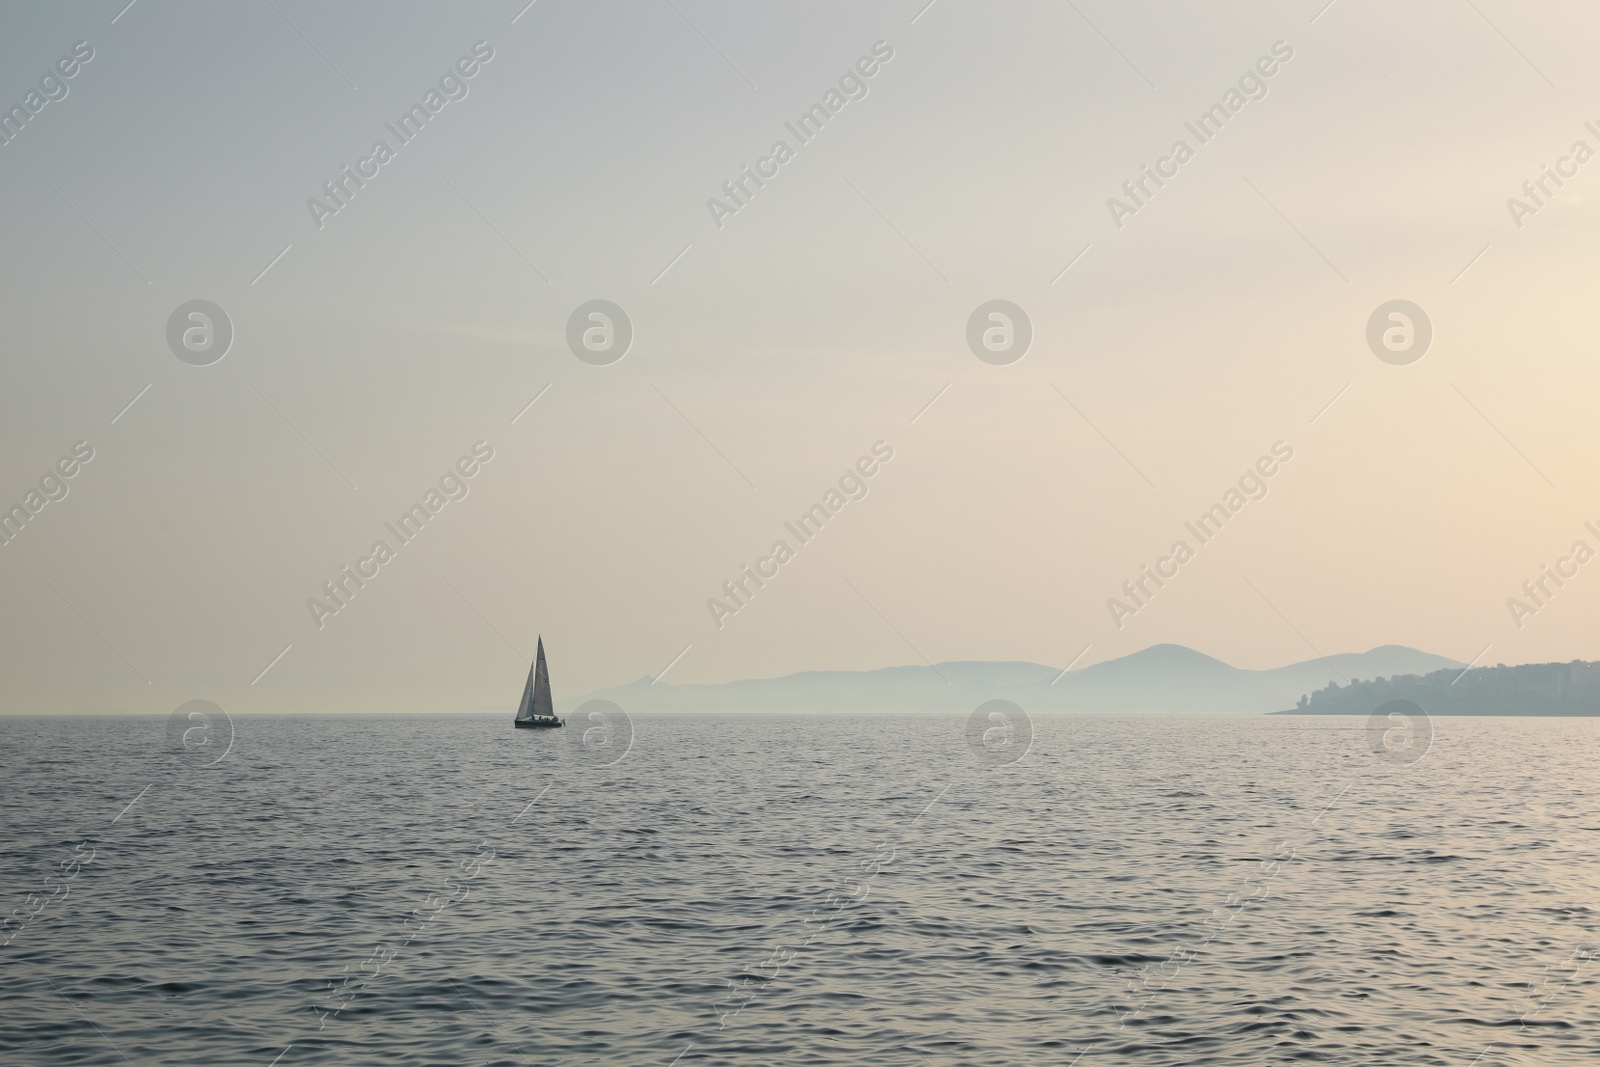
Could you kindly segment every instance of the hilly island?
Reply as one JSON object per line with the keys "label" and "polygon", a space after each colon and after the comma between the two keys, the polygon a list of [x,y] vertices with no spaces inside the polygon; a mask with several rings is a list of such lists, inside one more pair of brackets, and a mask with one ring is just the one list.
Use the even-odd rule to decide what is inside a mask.
{"label": "hilly island", "polygon": [[589,699],[605,698],[632,712],[736,713],[893,712],[965,713],[986,700],[1004,697],[1035,713],[1128,714],[1368,714],[1385,701],[1403,697],[1432,713],[1502,715],[1600,715],[1600,664],[1582,662],[1473,668],[1445,657],[1398,645],[1381,646],[1362,653],[1339,654],[1262,670],[1242,669],[1181,645],[1164,644],[1072,671],[1030,662],[959,661],[855,671],[808,671],[780,677],[713,684],[667,684],[646,676],[632,683],[558,701],[564,712]]}
{"label": "hilly island", "polygon": [[1409,700],[1431,714],[1464,715],[1584,716],[1600,714],[1600,663],[1576,660],[1570,662],[1439,670],[1422,675],[1408,674],[1363,680],[1353,679],[1344,686],[1333,684],[1302,697],[1294,709],[1274,714],[1368,714],[1390,700]]}

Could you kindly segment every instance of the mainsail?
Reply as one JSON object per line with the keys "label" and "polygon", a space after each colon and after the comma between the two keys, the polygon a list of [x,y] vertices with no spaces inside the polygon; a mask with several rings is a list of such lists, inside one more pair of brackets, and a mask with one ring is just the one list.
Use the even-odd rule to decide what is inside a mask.
{"label": "mainsail", "polygon": [[535,662],[531,667],[516,717],[519,721],[531,719],[535,717],[549,717],[554,715],[548,672],[541,635],[538,642]]}

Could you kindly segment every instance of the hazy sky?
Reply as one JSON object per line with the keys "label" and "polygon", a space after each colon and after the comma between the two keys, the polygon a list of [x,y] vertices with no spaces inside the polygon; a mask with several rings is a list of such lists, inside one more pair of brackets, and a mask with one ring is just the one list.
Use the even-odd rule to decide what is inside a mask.
{"label": "hazy sky", "polygon": [[[1252,668],[1393,642],[1489,663],[1594,657],[1600,563],[1584,564],[1517,620],[1506,603],[1600,527],[1595,427],[1600,164],[1572,146],[1600,150],[1593,5],[1470,0],[1201,3],[714,3],[696,0],[333,6],[295,1],[5,6],[0,103],[28,116],[0,154],[4,377],[0,395],[0,505],[38,508],[0,551],[0,710],[162,712],[199,697],[233,711],[511,708],[542,632],[559,700],[651,673],[686,682],[955,659],[1101,660],[1170,640]],[[568,316],[597,298],[625,309],[634,337],[621,361],[595,366],[568,350]],[[1034,336],[1021,361],[995,366],[968,348],[968,316],[997,298],[1025,311]],[[1423,308],[1434,336],[1421,360],[1394,366],[1368,347],[1368,317],[1395,298]],[[200,367],[173,354],[167,320],[194,299],[219,305],[234,330],[224,358]],[[881,440],[893,452],[809,544],[785,530]],[[1280,442],[1294,452],[1208,544],[1186,530]],[[491,450],[408,544],[388,529],[481,441]],[[782,539],[794,554],[719,627],[707,602]],[[1130,616],[1106,604],[1182,539],[1194,554]],[[346,566],[377,569],[335,615],[307,607]],[[777,171],[730,217],[707,206],[746,166]],[[307,207],[347,166],[370,174],[336,214]],[[1245,78],[1236,113],[1204,144],[1187,128]],[[432,90],[438,109],[407,144],[388,129]],[[830,101],[838,112],[804,145],[785,124]],[[1177,169],[1137,205],[1121,189],[1147,166]],[[81,440],[94,458],[48,478]]]}

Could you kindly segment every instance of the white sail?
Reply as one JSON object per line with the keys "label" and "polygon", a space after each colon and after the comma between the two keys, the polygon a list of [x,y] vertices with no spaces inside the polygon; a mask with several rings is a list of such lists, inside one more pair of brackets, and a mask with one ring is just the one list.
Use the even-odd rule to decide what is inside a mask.
{"label": "white sail", "polygon": [[535,661],[530,667],[530,671],[515,719],[520,721],[540,717],[549,717],[554,715],[548,673],[541,636],[538,643]]}

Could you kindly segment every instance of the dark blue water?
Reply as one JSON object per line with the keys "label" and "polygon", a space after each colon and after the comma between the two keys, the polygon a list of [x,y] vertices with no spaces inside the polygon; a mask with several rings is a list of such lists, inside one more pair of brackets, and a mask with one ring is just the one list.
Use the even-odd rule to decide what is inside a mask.
{"label": "dark blue water", "polygon": [[1473,1064],[1592,1064],[1600,1060],[1596,724],[1582,720],[1445,719],[1402,759],[1374,751],[1363,720],[1328,718],[1065,718],[1040,720],[1031,750],[1018,762],[976,759],[961,719],[885,717],[649,717],[597,755],[577,731],[513,731],[506,716],[236,719],[231,750],[214,766],[172,753],[164,719],[0,719],[0,888],[14,917],[0,959],[0,1061],[7,1064],[682,1064]]}

